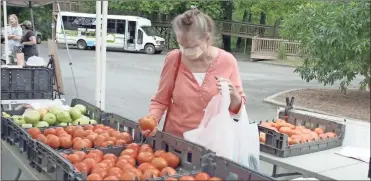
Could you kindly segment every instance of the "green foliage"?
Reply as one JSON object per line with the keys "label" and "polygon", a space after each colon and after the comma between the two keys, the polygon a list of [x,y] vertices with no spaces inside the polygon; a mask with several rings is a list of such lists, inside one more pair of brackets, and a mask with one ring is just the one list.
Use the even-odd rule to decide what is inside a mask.
{"label": "green foliage", "polygon": [[332,84],[337,81],[340,81],[340,89],[344,91],[353,79],[360,74],[365,78],[360,84],[361,89],[370,84],[370,34],[370,2],[365,1],[336,3],[324,2],[310,2],[300,7],[299,11],[286,16],[280,33],[284,38],[289,39],[297,40],[301,42],[302,51],[301,55],[304,60],[304,65],[294,70],[300,74],[302,78],[308,82],[314,79],[325,85]]}
{"label": "green foliage", "polygon": [[278,58],[280,60],[282,60],[286,58],[287,57],[286,54],[285,48],[285,44],[281,43],[280,43],[277,50]]}

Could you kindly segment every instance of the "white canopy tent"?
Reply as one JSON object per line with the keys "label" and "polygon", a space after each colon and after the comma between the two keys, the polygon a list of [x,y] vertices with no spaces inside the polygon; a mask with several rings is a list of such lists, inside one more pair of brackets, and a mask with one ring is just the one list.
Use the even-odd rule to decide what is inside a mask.
{"label": "white canopy tent", "polygon": [[[96,46],[96,68],[97,72],[96,77],[96,105],[103,110],[105,110],[105,91],[106,69],[106,47],[107,25],[108,1],[96,1]],[[7,21],[8,17],[6,9],[7,6],[22,7],[27,7],[31,8],[31,18],[33,25],[34,23],[32,7],[36,7],[54,3],[57,3],[58,12],[60,12],[59,2],[63,2],[63,0],[6,0],[1,2],[3,6],[4,24],[4,31],[5,45],[4,50],[7,64],[9,60],[7,48],[8,42],[8,37],[6,29],[7,25]],[[64,28],[62,22],[62,31],[66,39]],[[71,58],[68,47],[66,45],[68,53],[68,57]],[[0,9],[0,15],[1,13],[1,7]],[[67,40],[65,44],[67,45]],[[1,19],[0,22],[1,25]]]}

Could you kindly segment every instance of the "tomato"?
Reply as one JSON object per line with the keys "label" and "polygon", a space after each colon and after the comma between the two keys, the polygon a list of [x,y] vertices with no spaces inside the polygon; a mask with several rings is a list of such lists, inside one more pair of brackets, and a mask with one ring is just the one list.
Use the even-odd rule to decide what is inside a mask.
{"label": "tomato", "polygon": [[139,152],[140,148],[140,145],[135,143],[133,143],[129,144],[126,148],[127,149],[131,149],[137,152]]}
{"label": "tomato", "polygon": [[152,152],[153,154],[153,150],[152,147],[148,144],[144,144],[140,147],[139,152]]}
{"label": "tomato", "polygon": [[87,125],[83,126],[84,130],[94,130],[94,126],[92,125]]}
{"label": "tomato", "polygon": [[147,162],[151,162],[154,157],[154,154],[150,152],[142,152],[138,154],[137,158],[138,164],[141,164]]}
{"label": "tomato", "polygon": [[86,131],[82,130],[78,129],[80,130],[75,130],[74,133],[74,137],[79,137],[84,138],[85,136],[85,132]]}
{"label": "tomato", "polygon": [[124,140],[116,140],[115,145],[116,146],[122,146],[128,143]]}
{"label": "tomato", "polygon": [[47,139],[43,134],[39,134],[36,139],[42,142],[42,143],[47,144]]}
{"label": "tomato", "polygon": [[116,167],[113,167],[109,169],[108,174],[110,176],[115,176],[119,178],[121,178],[123,174],[123,172],[120,168]]}
{"label": "tomato", "polygon": [[83,140],[86,144],[86,148],[92,148],[93,146],[93,141],[92,143],[89,139],[85,138]]}
{"label": "tomato", "polygon": [[126,172],[122,175],[122,179],[120,180],[127,181],[133,181],[137,179],[137,175],[133,172]]}
{"label": "tomato", "polygon": [[170,152],[166,152],[168,153],[164,153],[162,157],[163,158],[167,161],[168,166],[174,168],[174,169],[178,167],[176,166],[178,166],[180,161],[179,157],[174,154]]}
{"label": "tomato", "polygon": [[75,164],[74,165],[78,172],[84,172],[88,174],[89,174],[89,169],[86,164],[82,162],[79,162]]}
{"label": "tomato", "polygon": [[116,135],[116,139],[120,139],[124,140],[128,143],[132,143],[133,138],[132,137],[129,133],[125,132],[121,132],[123,133],[120,133]]}
{"label": "tomato", "polygon": [[112,129],[113,130],[109,130],[108,132],[111,137],[116,137],[116,135],[120,134],[120,132],[116,130]]}
{"label": "tomato", "polygon": [[162,154],[167,153],[163,150],[157,150],[156,152],[155,150],[154,156],[157,157],[161,157]]}
{"label": "tomato", "polygon": [[195,180],[206,180],[210,179],[210,175],[208,173],[204,172],[201,172],[199,173],[194,176]]}
{"label": "tomato", "polygon": [[67,156],[67,159],[73,164],[74,164],[81,161],[81,157],[80,159],[79,155],[75,154],[71,154]]}
{"label": "tomato", "polygon": [[104,160],[99,163],[104,163],[108,165],[109,168],[111,168],[115,166],[115,163],[111,160]]}
{"label": "tomato", "polygon": [[168,167],[168,163],[165,159],[160,157],[155,157],[157,158],[153,158],[151,162],[158,170],[162,170],[163,168]]}
{"label": "tomato", "polygon": [[292,124],[288,123],[287,122],[285,126],[291,128],[291,129],[295,129],[296,126]]}
{"label": "tomato", "polygon": [[152,131],[157,125],[157,121],[155,117],[149,115],[144,117],[139,120],[139,125],[140,129],[144,131],[147,130]]}
{"label": "tomato", "polygon": [[292,131],[292,135],[299,135],[303,134],[303,131],[300,129],[296,129]]}
{"label": "tomato", "polygon": [[162,169],[160,173],[160,176],[171,176],[176,174],[176,170],[171,167],[166,167]]}
{"label": "tomato", "polygon": [[56,130],[53,128],[49,128],[44,130],[44,135],[46,136],[50,134],[56,135]]}
{"label": "tomato", "polygon": [[87,145],[85,141],[83,140],[78,140],[80,141],[76,141],[73,145],[73,150],[81,150],[87,148]]}
{"label": "tomato", "polygon": [[102,148],[103,147],[113,146],[114,144],[114,142],[112,141],[106,141],[102,144]]}
{"label": "tomato", "polygon": [[178,179],[180,181],[184,181],[191,180],[192,181],[196,179],[192,176],[183,176]]}
{"label": "tomato", "polygon": [[94,143],[95,146],[97,147],[101,147],[106,140],[106,137],[102,136],[103,135],[100,135],[96,136]]}
{"label": "tomato", "polygon": [[92,170],[95,166],[97,163],[97,161],[95,159],[91,158],[87,158],[83,160],[83,164],[84,162],[87,166],[89,170]]}
{"label": "tomato", "polygon": [[136,162],[134,158],[128,155],[124,155],[122,156],[121,157],[120,155],[119,160],[125,160],[129,163],[134,166],[136,165]]}
{"label": "tomato", "polygon": [[55,128],[57,135],[60,131],[64,131],[64,128],[62,127],[58,127],[56,128]]}
{"label": "tomato", "polygon": [[51,147],[55,149],[58,149],[56,148],[60,147],[60,141],[59,137],[50,134],[49,136],[48,134],[47,140],[47,144]]}
{"label": "tomato", "polygon": [[72,136],[73,136],[73,133],[75,129],[75,126],[69,125],[71,126],[67,126],[65,129],[66,132]]}
{"label": "tomato", "polygon": [[[108,167],[107,169],[94,167],[91,173],[91,174],[95,173],[98,174],[103,178],[107,177],[108,175]],[[98,162],[97,166],[99,164]]]}
{"label": "tomato", "polygon": [[107,153],[109,154],[105,154],[103,157],[103,160],[107,160],[108,159],[113,161],[114,162],[118,161],[117,160],[117,158],[114,154],[110,153]]}
{"label": "tomato", "polygon": [[104,130],[99,128],[95,129],[94,128],[94,132],[98,134],[104,133]]}
{"label": "tomato", "polygon": [[129,168],[136,168],[131,164],[129,163],[125,160],[120,160],[114,165],[124,171]]}
{"label": "tomato", "polygon": [[59,138],[60,140],[60,147],[64,148],[65,149],[71,148],[72,144],[72,142],[70,138],[68,137],[63,137]]}
{"label": "tomato", "polygon": [[106,139],[110,137],[109,133],[108,132],[104,132],[100,134],[98,134],[105,137]]}
{"label": "tomato", "polygon": [[315,132],[319,135],[324,133],[325,132],[323,128],[315,128],[314,131]]}
{"label": "tomato", "polygon": [[96,149],[89,151],[89,153],[94,153],[98,155],[99,156],[103,157],[104,153],[100,150]]}
{"label": "tomato", "polygon": [[102,161],[102,157],[96,153],[89,152],[86,156],[85,158],[92,158],[96,160],[97,162],[101,162]]}
{"label": "tomato", "polygon": [[87,178],[88,181],[94,181],[92,180],[97,181],[103,180],[102,179],[102,178],[100,174],[94,173],[92,174],[90,174]]}
{"label": "tomato", "polygon": [[75,154],[79,156],[80,160],[86,159],[85,158],[87,154],[85,152],[81,151],[76,151],[72,154]]}
{"label": "tomato", "polygon": [[338,136],[334,133],[332,132],[329,132],[325,133],[328,137],[329,138],[335,138]]}
{"label": "tomato", "polygon": [[84,137],[90,136],[89,135],[94,133],[95,134],[93,131],[94,130],[85,130],[84,133]]}
{"label": "tomato", "polygon": [[106,139],[108,140],[106,141],[111,141],[115,144],[117,140],[115,137],[110,137]]}
{"label": "tomato", "polygon": [[301,144],[302,143],[301,138],[295,138],[297,139],[292,139],[292,142],[290,143],[295,144]]}
{"label": "tomato", "polygon": [[[281,126],[274,122],[270,122],[267,124],[270,124],[271,128],[276,128],[278,131],[281,127]],[[268,128],[269,128],[269,127],[268,126]]]}
{"label": "tomato", "polygon": [[154,169],[150,168],[146,170],[145,169],[142,179],[146,180],[144,179],[146,179],[159,177],[160,173],[161,172],[157,169]]}
{"label": "tomato", "polygon": [[39,128],[29,128],[27,131],[28,135],[29,133],[33,139],[36,139],[39,134],[41,134],[41,132]]}
{"label": "tomato", "polygon": [[320,139],[325,140],[323,139],[328,139],[328,135],[323,133],[324,134],[321,134],[319,135]]}
{"label": "tomato", "polygon": [[279,133],[280,132],[287,135],[291,136],[293,133],[292,134],[292,129],[288,127],[282,127],[279,129]]}
{"label": "tomato", "polygon": [[95,139],[97,135],[91,134],[87,136],[86,139],[89,139],[93,144],[95,141]]}
{"label": "tomato", "polygon": [[128,155],[134,158],[134,160],[137,156],[137,152],[134,150],[130,149],[126,149],[121,152],[120,156],[127,155]]}
{"label": "tomato", "polygon": [[93,169],[93,170],[98,169],[102,169],[108,171],[110,167],[109,166],[107,163],[99,162],[101,163],[96,164],[94,168]]}
{"label": "tomato", "polygon": [[83,139],[79,137],[76,137],[72,139],[72,143],[74,144],[78,141],[81,141]]}
{"label": "tomato", "polygon": [[218,177],[212,177],[208,180],[221,181],[222,181],[222,179]]}
{"label": "tomato", "polygon": [[105,178],[104,179],[104,180],[109,181],[117,181],[120,179],[118,177],[114,176],[109,176]]}
{"label": "tomato", "polygon": [[157,168],[152,164],[150,163],[143,163],[139,165],[138,168],[143,174],[144,172],[144,171],[150,168],[155,169]]}

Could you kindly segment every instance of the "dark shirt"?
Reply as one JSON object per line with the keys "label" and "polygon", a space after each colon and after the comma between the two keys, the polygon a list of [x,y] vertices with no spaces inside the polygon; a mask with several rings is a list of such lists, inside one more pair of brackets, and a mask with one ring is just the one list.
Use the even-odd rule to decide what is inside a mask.
{"label": "dark shirt", "polygon": [[[25,61],[27,61],[29,57],[35,56],[39,56],[38,51],[36,45],[36,44],[34,45],[24,45],[23,51],[25,59]],[[30,30],[31,31],[27,31],[25,35],[24,35],[22,39],[22,43],[24,42],[28,42],[30,41],[30,37],[35,36],[36,38],[36,33],[34,31]]]}

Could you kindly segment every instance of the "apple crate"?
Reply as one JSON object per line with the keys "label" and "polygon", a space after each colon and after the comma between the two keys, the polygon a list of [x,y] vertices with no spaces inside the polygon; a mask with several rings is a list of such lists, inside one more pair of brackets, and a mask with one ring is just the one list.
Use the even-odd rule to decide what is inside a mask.
{"label": "apple crate", "polygon": [[260,151],[271,154],[280,157],[289,157],[312,153],[329,149],[335,148],[341,146],[345,135],[345,125],[328,119],[306,115],[297,112],[293,109],[287,110],[287,115],[286,117],[284,111],[279,112],[279,118],[284,120],[287,118],[287,122],[297,126],[304,126],[309,129],[313,130],[316,128],[323,128],[327,132],[333,132],[338,136],[335,138],[330,138],[322,140],[313,141],[305,143],[289,145],[288,142],[288,135],[280,133],[268,128],[259,125],[259,133],[265,133],[265,143],[260,142]]}
{"label": "apple crate", "polygon": [[27,67],[19,68],[5,67],[1,69],[1,100],[11,100],[46,99],[53,99],[53,69],[45,67]]}
{"label": "apple crate", "polygon": [[[203,163],[204,158],[211,154],[209,151],[202,147],[194,144],[160,131],[158,131],[155,137],[145,139],[141,144],[148,144],[152,147],[154,151],[162,149],[167,152],[171,152],[179,157],[180,159],[179,167],[177,169],[177,173],[184,173],[188,172],[192,170],[199,170],[207,163]],[[86,180],[87,175],[84,173],[75,172],[77,171],[75,169],[69,170],[70,166],[74,166],[67,159],[63,158],[64,161],[63,165],[70,165],[68,166],[59,166],[59,168],[68,168],[63,171],[66,176],[62,178],[67,178],[69,173],[74,172],[76,177],[72,180]],[[102,147],[96,148],[100,150],[104,153],[110,153],[120,156],[120,153],[125,149],[127,145],[122,146]],[[74,150],[64,150],[63,153],[69,154],[74,152]],[[61,159],[61,153],[55,153],[58,154],[58,159]],[[88,153],[91,149],[81,150]],[[57,179],[61,179],[61,177]],[[45,144],[42,145],[46,146]],[[56,166],[53,167],[56,168]]]}
{"label": "apple crate", "polygon": [[157,180],[165,180],[169,178],[170,177],[178,179],[183,176],[194,176],[201,172],[205,172],[205,173],[209,174],[210,177],[217,177],[223,180],[275,180],[274,178],[264,174],[251,169],[245,167],[228,159],[226,159],[222,157],[215,156],[211,156],[207,158],[206,157],[204,163],[208,163],[203,166],[201,170],[192,171],[186,173],[163,177],[156,179]]}

